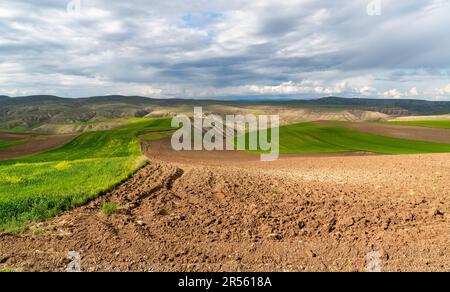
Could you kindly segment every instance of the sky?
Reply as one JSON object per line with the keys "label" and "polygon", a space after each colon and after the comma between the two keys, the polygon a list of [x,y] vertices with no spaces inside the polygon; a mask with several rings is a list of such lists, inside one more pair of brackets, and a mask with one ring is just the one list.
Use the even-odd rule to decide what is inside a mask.
{"label": "sky", "polygon": [[181,0],[159,1],[130,0],[126,1],[95,0],[0,0],[0,95],[18,96],[41,94],[49,94],[67,97],[81,97],[112,94],[137,95],[159,98],[314,98],[330,96],[401,99],[450,100],[450,0],[230,0]]}

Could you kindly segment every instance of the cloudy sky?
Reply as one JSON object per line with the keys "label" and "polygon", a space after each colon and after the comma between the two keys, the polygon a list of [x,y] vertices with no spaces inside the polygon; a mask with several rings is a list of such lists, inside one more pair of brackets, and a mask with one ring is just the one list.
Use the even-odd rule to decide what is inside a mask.
{"label": "cloudy sky", "polygon": [[165,98],[174,97],[218,98],[223,97],[311,98],[334,95],[347,97],[414,98],[450,101],[450,0],[444,0],[238,0],[170,0],[166,1],[140,0],[117,1],[107,0],[0,0],[0,94],[15,96],[37,94],[52,94],[69,97],[76,97],[111,94],[140,95]]}

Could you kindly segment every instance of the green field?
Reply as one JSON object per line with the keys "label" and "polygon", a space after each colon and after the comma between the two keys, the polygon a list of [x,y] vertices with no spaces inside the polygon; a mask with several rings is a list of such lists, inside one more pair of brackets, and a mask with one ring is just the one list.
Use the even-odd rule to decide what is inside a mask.
{"label": "green field", "polygon": [[142,141],[151,141],[158,140],[166,138],[171,137],[173,131],[155,131],[155,132],[144,134],[139,136],[139,139]]}
{"label": "green field", "polygon": [[16,128],[6,129],[8,130],[0,129],[0,133],[19,133],[28,132],[32,130],[33,128],[18,127],[14,127]]}
{"label": "green field", "polygon": [[25,139],[18,140],[12,141],[6,141],[0,140],[0,150],[2,150],[18,145],[26,142],[30,140],[32,138],[27,138]]}
{"label": "green field", "polygon": [[[170,136],[170,118],[165,119],[132,119],[131,124],[111,130],[83,133],[67,145],[55,150],[26,157],[4,161],[0,161],[0,230],[15,231],[24,227],[26,222],[46,219],[83,204],[110,190],[119,183],[125,180],[146,163],[140,152],[139,141],[165,138]],[[405,154],[450,152],[450,144],[406,140],[369,134],[337,126],[322,126],[311,123],[302,123],[280,127],[280,154],[359,152],[367,152],[387,154]]]}
{"label": "green field", "polygon": [[450,129],[450,120],[431,120],[429,121],[401,121],[385,122],[385,124],[401,125],[410,126],[419,126],[424,127],[439,128]]}
{"label": "green field", "polygon": [[299,124],[288,125],[280,128],[280,154],[287,154],[329,153],[352,152],[367,152],[385,154],[407,154],[430,153],[441,153],[450,152],[450,144],[406,140],[396,138],[374,135],[345,128],[333,126],[321,126],[310,123],[301,123]]}
{"label": "green field", "polygon": [[25,222],[45,219],[56,215],[63,211],[82,205],[101,194],[110,190],[116,185],[126,179],[138,169],[144,165],[145,159],[141,156],[137,135],[151,131],[162,131],[170,129],[170,119],[134,119],[131,124],[113,130],[83,133],[67,145],[55,150],[23,158],[0,161],[0,230],[13,231],[23,227]]}

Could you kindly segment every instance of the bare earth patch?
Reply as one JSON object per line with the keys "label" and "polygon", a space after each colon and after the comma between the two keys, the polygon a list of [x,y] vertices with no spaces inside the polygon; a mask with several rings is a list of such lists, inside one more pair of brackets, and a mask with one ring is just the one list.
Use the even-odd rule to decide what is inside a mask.
{"label": "bare earth patch", "polygon": [[[153,162],[117,189],[83,207],[36,226],[24,235],[0,235],[0,268],[10,267],[18,270],[60,271],[66,269],[68,251],[80,252],[82,270],[87,271],[366,271],[367,252],[379,251],[383,271],[450,271],[450,154],[391,156],[369,156],[285,157],[273,163],[260,162],[252,155],[235,152],[202,153],[165,152],[166,147],[159,142],[150,142],[144,148]],[[112,202],[119,206],[118,212],[108,217],[99,211],[105,202]]]}
{"label": "bare earth patch", "polygon": [[437,115],[417,116],[410,116],[398,117],[390,119],[388,120],[391,121],[424,121],[443,120],[450,120],[450,115],[446,114],[448,115]]}
{"label": "bare earth patch", "polygon": [[444,143],[450,143],[450,129],[428,128],[424,129],[424,127],[413,126],[395,125],[380,124],[360,123],[338,123],[331,121],[321,121],[315,123],[326,126],[337,126],[365,132],[373,134],[394,137],[403,139],[424,141],[428,141]]}
{"label": "bare earth patch", "polygon": [[58,148],[68,143],[74,139],[78,135],[70,134],[64,135],[51,135],[39,136],[35,137],[29,141],[7,149],[0,150],[0,160],[5,160],[34,154],[51,150]]}
{"label": "bare earth patch", "polygon": [[30,133],[14,133],[4,132],[0,132],[0,140],[7,141],[16,141],[24,139],[32,136],[34,134]]}

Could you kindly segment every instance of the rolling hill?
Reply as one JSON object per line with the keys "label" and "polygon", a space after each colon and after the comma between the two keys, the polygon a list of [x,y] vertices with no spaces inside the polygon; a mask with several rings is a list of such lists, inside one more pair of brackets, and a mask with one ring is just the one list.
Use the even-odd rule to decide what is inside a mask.
{"label": "rolling hill", "polygon": [[21,223],[32,220],[42,220],[56,215],[65,210],[82,205],[100,194],[105,193],[124,180],[145,164],[146,159],[141,156],[137,134],[170,129],[170,119],[136,119],[133,123],[113,130],[83,133],[71,142],[62,147],[55,150],[15,159],[0,161],[0,230],[19,228],[23,227]]}
{"label": "rolling hill", "polygon": [[31,129],[47,125],[64,125],[78,123],[102,122],[111,119],[137,117],[158,117],[171,116],[181,113],[191,114],[193,106],[204,106],[207,112],[219,114],[245,114],[249,113],[262,114],[279,114],[287,123],[328,119],[359,121],[363,120],[378,121],[387,120],[392,117],[416,115],[434,115],[450,113],[450,102],[436,102],[420,100],[400,100],[366,99],[330,97],[312,100],[266,101],[250,100],[230,101],[179,99],[155,99],[138,96],[100,96],[84,98],[64,98],[46,95],[15,97],[0,96],[0,129]]}

